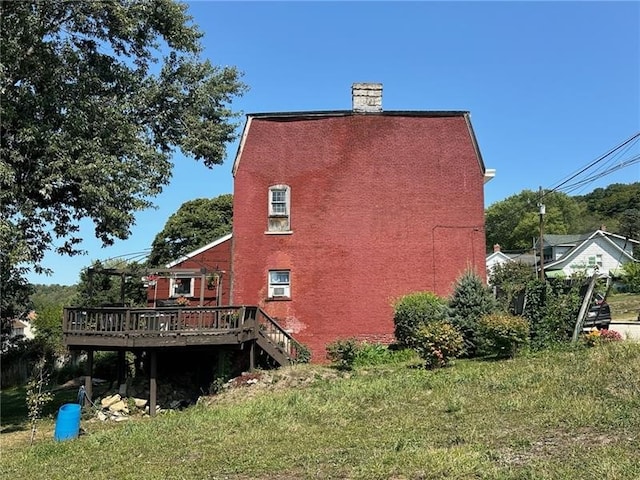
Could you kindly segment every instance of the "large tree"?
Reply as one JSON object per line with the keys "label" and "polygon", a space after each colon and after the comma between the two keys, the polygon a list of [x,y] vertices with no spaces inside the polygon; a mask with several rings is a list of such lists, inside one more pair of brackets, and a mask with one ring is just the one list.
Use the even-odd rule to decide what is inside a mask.
{"label": "large tree", "polygon": [[0,178],[0,245],[4,270],[26,265],[42,272],[40,264],[46,250],[53,249],[62,254],[80,254],[79,222],[83,219],[93,220],[96,236],[106,245],[129,236],[135,212],[152,206],[151,199],[170,181],[173,151],[179,150],[211,167],[223,161],[226,143],[235,139],[237,114],[230,110],[230,101],[246,89],[234,67],[217,67],[202,58],[201,33],[187,14],[187,6],[172,0],[112,0],[104,1],[26,0],[0,2],[2,37],[0,44],[1,137]]}
{"label": "large tree", "polygon": [[233,195],[225,194],[211,199],[203,198],[192,200],[184,203],[174,214],[170,216],[162,231],[157,234],[152,245],[152,250],[148,259],[148,264],[154,266],[160,266],[178,258],[231,232],[233,211],[232,207]]}

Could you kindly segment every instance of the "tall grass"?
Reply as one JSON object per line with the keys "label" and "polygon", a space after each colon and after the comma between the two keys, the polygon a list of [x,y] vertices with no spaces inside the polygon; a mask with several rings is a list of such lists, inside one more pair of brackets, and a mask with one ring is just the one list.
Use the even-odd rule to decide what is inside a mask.
{"label": "tall grass", "polygon": [[197,479],[212,478],[338,478],[563,479],[640,479],[640,346],[623,342],[594,348],[547,352],[506,361],[459,361],[452,367],[429,372],[412,364],[371,366],[338,375],[323,366],[293,366],[292,374],[315,379],[304,387],[282,390],[281,379],[275,387],[256,390],[247,386],[245,399],[234,391],[207,406],[200,405],[181,412],[114,425],[84,420],[85,435],[76,440],[59,443],[43,439],[30,449],[19,443],[3,446],[0,477],[40,479],[75,478]]}

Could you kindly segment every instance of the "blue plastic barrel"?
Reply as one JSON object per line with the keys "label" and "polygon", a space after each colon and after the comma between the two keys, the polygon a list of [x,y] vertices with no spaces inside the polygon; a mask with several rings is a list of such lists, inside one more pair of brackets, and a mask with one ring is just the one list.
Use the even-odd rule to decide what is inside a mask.
{"label": "blue plastic barrel", "polygon": [[81,405],[76,403],[63,404],[59,409],[55,427],[54,438],[57,441],[62,441],[77,438],[79,434],[81,414]]}

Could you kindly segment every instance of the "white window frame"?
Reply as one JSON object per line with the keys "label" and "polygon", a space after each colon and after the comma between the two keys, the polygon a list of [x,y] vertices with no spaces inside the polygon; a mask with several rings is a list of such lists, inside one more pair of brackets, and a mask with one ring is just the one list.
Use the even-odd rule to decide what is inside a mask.
{"label": "white window frame", "polygon": [[596,265],[601,268],[603,267],[603,255],[601,254],[596,254]]}
{"label": "white window frame", "polygon": [[[176,278],[170,278],[169,286],[170,292],[170,298],[177,298],[182,296],[187,297],[194,297],[195,282],[193,277],[178,277]],[[185,281],[189,281],[189,293],[176,293],[176,287],[178,284],[178,279],[181,283]]]}
{"label": "white window frame", "polygon": [[[291,298],[291,271],[286,269],[279,269],[277,270],[269,270],[268,275],[268,290],[270,299],[286,299]],[[286,274],[286,280],[275,278],[278,274]]]}
{"label": "white window frame", "polygon": [[[267,233],[274,234],[286,234],[291,233],[291,190],[288,185],[280,184],[269,186],[268,197],[268,217]],[[271,227],[271,219],[286,219],[287,223],[287,228],[284,230],[278,230]],[[284,192],[284,201],[280,201],[274,202],[273,200],[275,192]],[[284,212],[275,210],[273,205],[284,205]]]}

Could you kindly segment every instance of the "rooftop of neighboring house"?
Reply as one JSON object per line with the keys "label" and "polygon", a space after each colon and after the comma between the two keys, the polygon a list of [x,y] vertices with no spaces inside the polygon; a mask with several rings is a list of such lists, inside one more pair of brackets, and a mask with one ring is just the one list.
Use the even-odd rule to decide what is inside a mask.
{"label": "rooftop of neighboring house", "polygon": [[527,265],[536,265],[538,261],[538,256],[534,254],[530,253],[520,252],[514,252],[502,251],[500,245],[496,244],[493,248],[493,252],[486,256],[487,260],[493,257],[500,256],[506,260],[523,263]]}
{"label": "rooftop of neighboring house", "polygon": [[[573,247],[578,245],[589,239],[598,235],[605,236],[635,244],[640,244],[640,241],[625,237],[621,235],[606,231],[606,229],[603,225],[600,229],[586,233],[561,235],[557,234],[545,234],[543,237],[544,247],[558,247],[562,246],[567,247]],[[538,244],[538,240],[536,240],[536,248]]]}

